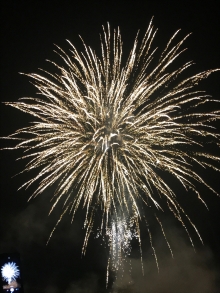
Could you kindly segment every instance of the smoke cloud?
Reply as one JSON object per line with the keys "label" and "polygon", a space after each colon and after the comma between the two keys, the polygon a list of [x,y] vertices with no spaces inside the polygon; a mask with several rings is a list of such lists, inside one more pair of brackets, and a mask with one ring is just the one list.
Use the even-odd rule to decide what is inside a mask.
{"label": "smoke cloud", "polygon": [[47,247],[46,243],[54,224],[59,217],[60,209],[55,210],[51,216],[47,217],[50,205],[43,196],[38,201],[34,200],[21,211],[14,215],[10,215],[5,223],[4,241],[0,241],[0,251],[9,253],[11,248],[15,248],[21,255],[22,261],[25,292],[66,293],[124,293],[213,293],[218,292],[220,271],[216,264],[212,250],[206,245],[196,246],[196,253],[192,247],[188,238],[182,236],[182,230],[176,228],[175,224],[169,222],[169,240],[173,250],[174,258],[172,258],[164,241],[163,235],[155,233],[153,240],[157,254],[159,266],[158,274],[153,252],[149,245],[149,239],[145,236],[142,241],[144,277],[142,273],[140,254],[137,247],[132,249],[132,256],[128,258],[124,265],[124,271],[119,271],[113,284],[114,274],[111,274],[109,289],[105,288],[107,252],[98,242],[91,237],[86,257],[81,257],[81,249],[85,233],[82,227],[81,214],[71,227],[70,222],[70,217],[66,216],[62,221]]}
{"label": "smoke cloud", "polygon": [[[195,252],[185,239],[177,236],[172,239],[172,244],[174,256],[173,259],[169,253],[161,253],[157,249],[157,253],[159,265],[159,273],[157,270],[155,260],[149,250],[148,253],[149,259],[145,256],[143,261],[144,275],[142,274],[140,260],[135,258],[130,258],[130,263],[126,262],[123,273],[119,272],[116,280],[114,284],[114,293],[121,293],[123,292],[130,293],[203,293],[218,292],[219,271],[215,266],[214,256],[209,248],[205,246]],[[160,245],[161,238],[157,238],[155,245]],[[173,233],[178,235],[177,230],[173,227]]]}

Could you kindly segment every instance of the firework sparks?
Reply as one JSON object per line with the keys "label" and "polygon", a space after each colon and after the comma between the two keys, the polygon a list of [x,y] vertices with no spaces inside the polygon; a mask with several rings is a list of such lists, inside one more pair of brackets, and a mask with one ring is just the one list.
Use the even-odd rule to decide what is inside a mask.
{"label": "firework sparks", "polygon": [[[119,28],[112,33],[110,27],[104,28],[101,43],[102,55],[100,59],[93,50],[83,42],[85,52],[80,54],[70,42],[71,53],[67,54],[57,46],[57,53],[63,59],[65,66],[60,66],[52,62],[59,74],[53,74],[44,72],[44,76],[37,74],[26,74],[31,78],[39,92],[39,98],[23,98],[16,102],[7,104],[35,117],[35,122],[30,126],[20,129],[7,138],[21,140],[13,149],[24,149],[24,158],[30,159],[24,171],[40,168],[40,172],[21,187],[28,187],[36,181],[40,182],[32,197],[39,195],[47,188],[58,183],[51,212],[61,198],[65,196],[65,208],[58,223],[66,211],[71,212],[73,218],[80,204],[86,208],[85,226],[87,229],[83,249],[85,253],[88,241],[93,225],[97,207],[102,210],[101,231],[109,236],[112,268],[117,270],[123,258],[122,254],[128,255],[130,242],[133,237],[140,239],[139,222],[142,218],[140,211],[141,202],[149,207],[153,205],[159,210],[163,210],[156,194],[165,199],[169,209],[182,224],[189,235],[184,219],[188,220],[202,240],[195,226],[178,202],[174,192],[158,171],[167,172],[179,181],[186,190],[192,189],[205,205],[195,186],[200,184],[215,192],[194,169],[195,165],[220,171],[217,164],[220,158],[206,153],[203,146],[206,138],[219,149],[220,137],[211,123],[220,119],[220,111],[215,109],[218,102],[203,92],[195,89],[197,83],[217,70],[208,70],[186,78],[180,77],[193,63],[188,62],[174,70],[169,68],[184,50],[180,48],[187,37],[173,45],[178,32],[174,34],[160,55],[155,66],[152,61],[157,52],[152,46],[156,31],[151,21],[141,43],[137,37],[126,63],[122,63],[122,42]],[[214,111],[204,112],[201,107],[205,104],[213,105]],[[166,239],[161,221],[155,216]],[[154,251],[150,230],[148,230],[151,244]],[[136,232],[132,232],[134,225]]]}
{"label": "firework sparks", "polygon": [[6,264],[2,266],[1,271],[3,279],[8,282],[9,285],[13,280],[15,280],[19,277],[20,273],[18,268],[14,262],[10,262],[6,263]]}
{"label": "firework sparks", "polygon": [[[119,269],[123,270],[123,266],[124,262],[131,252],[131,243],[132,239],[138,239],[140,246],[140,253],[141,251],[141,241],[139,229],[138,217],[132,216],[132,218],[130,214],[125,215],[121,215],[120,212],[112,216],[111,221],[110,227],[107,228],[106,233],[108,239],[110,251],[109,255],[107,273],[107,284],[108,282],[109,267],[113,271],[117,272]],[[142,260],[142,254],[141,257]]]}

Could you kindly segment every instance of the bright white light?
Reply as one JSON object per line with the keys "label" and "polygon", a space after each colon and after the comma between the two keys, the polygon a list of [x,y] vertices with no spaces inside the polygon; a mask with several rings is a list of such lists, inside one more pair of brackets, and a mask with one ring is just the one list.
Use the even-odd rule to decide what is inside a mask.
{"label": "bright white light", "polygon": [[12,280],[16,280],[17,277],[19,277],[20,273],[18,268],[16,264],[13,262],[9,262],[5,264],[4,264],[1,269],[1,273],[4,280],[8,282],[8,284],[10,284]]}

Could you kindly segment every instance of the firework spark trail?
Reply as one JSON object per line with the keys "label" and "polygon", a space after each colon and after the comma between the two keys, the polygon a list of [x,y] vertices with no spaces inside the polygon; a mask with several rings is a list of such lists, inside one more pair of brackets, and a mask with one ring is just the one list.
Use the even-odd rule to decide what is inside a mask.
{"label": "firework spark trail", "polygon": [[[40,167],[41,171],[21,187],[27,187],[37,181],[39,185],[31,197],[37,196],[54,183],[58,184],[54,197],[53,210],[61,197],[65,197],[65,209],[61,216],[68,211],[72,213],[72,220],[81,202],[86,209],[85,226],[87,230],[83,247],[85,253],[98,206],[102,211],[101,231],[109,235],[113,266],[117,270],[123,240],[129,246],[131,236],[128,223],[132,218],[139,232],[139,223],[142,218],[140,211],[141,201],[150,207],[150,203],[159,210],[163,210],[161,204],[156,195],[165,198],[169,209],[181,223],[192,241],[184,221],[188,220],[202,240],[195,226],[178,202],[174,192],[157,170],[168,172],[181,183],[186,190],[192,189],[200,200],[205,204],[196,188],[198,183],[215,192],[194,169],[195,165],[219,171],[218,163],[220,158],[205,152],[204,147],[207,139],[220,150],[220,136],[212,125],[212,122],[220,119],[220,110],[203,112],[200,105],[211,105],[216,109],[218,101],[213,99],[202,91],[195,89],[197,83],[219,69],[205,71],[186,78],[180,77],[193,63],[189,61],[173,71],[169,66],[186,50],[180,48],[188,36],[173,45],[178,33],[174,34],[161,54],[156,65],[152,62],[157,52],[152,46],[156,32],[151,21],[141,42],[136,38],[126,63],[122,62],[122,42],[119,28],[112,33],[110,27],[104,28],[101,38],[101,58],[82,40],[85,51],[80,53],[69,41],[71,54],[65,53],[59,46],[56,53],[63,59],[64,66],[60,66],[52,62],[60,74],[53,74],[43,71],[45,75],[27,74],[33,81],[39,92],[39,98],[23,98],[18,102],[7,104],[35,117],[35,122],[30,126],[18,130],[7,138],[21,140],[13,149],[24,149],[24,158],[31,159],[23,172]],[[119,240],[118,249],[114,249],[114,228]],[[165,237],[165,233],[159,218],[155,217]],[[148,229],[151,244],[154,251],[150,230]],[[118,228],[122,226],[123,232]],[[140,231],[138,237],[140,243]]]}
{"label": "firework spark trail", "polygon": [[133,213],[122,214],[118,210],[117,215],[113,214],[111,218],[111,222],[110,227],[107,228],[106,233],[108,238],[109,252],[109,256],[107,269],[106,284],[108,284],[109,270],[110,269],[115,272],[121,271],[125,270],[123,266],[126,259],[131,253],[131,243],[132,239],[136,239],[139,241],[141,257],[141,264],[142,262],[141,241],[139,227],[138,219],[137,214],[135,217],[135,212]]}

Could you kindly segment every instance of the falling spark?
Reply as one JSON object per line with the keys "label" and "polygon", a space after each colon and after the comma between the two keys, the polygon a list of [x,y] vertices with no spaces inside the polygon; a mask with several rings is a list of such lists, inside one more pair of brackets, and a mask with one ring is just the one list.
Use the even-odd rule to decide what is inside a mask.
{"label": "falling spark", "polygon": [[[53,184],[57,184],[51,212],[61,198],[65,198],[65,208],[58,222],[68,210],[73,218],[81,203],[86,210],[85,222],[86,234],[82,252],[85,253],[98,209],[102,209],[102,218],[100,232],[108,236],[110,253],[109,261],[111,270],[118,270],[125,256],[129,255],[131,246],[131,238],[137,238],[141,244],[139,224],[143,217],[142,206],[153,207],[162,211],[162,198],[166,201],[168,208],[180,222],[193,242],[184,221],[189,221],[202,241],[196,227],[178,202],[176,194],[163,177],[162,173],[169,173],[182,184],[186,191],[192,190],[202,203],[206,204],[197,190],[198,183],[216,193],[212,188],[196,171],[195,165],[220,172],[218,165],[220,157],[212,155],[204,150],[207,141],[219,150],[220,136],[212,123],[220,119],[220,110],[216,110],[219,101],[213,99],[203,91],[196,89],[196,85],[218,69],[204,71],[186,78],[181,77],[183,72],[187,71],[194,62],[187,62],[176,69],[172,69],[176,59],[186,50],[180,48],[189,35],[173,44],[179,31],[173,35],[155,63],[157,51],[152,46],[156,32],[151,21],[141,43],[137,35],[127,61],[123,64],[122,42],[119,28],[111,32],[109,24],[101,37],[101,58],[97,56],[94,50],[83,42],[84,52],[80,52],[69,42],[71,49],[69,55],[58,47],[56,52],[64,62],[63,66],[51,62],[59,73],[28,74],[38,91],[39,98],[23,98],[16,102],[5,103],[35,117],[33,124],[18,130],[7,138],[20,140],[18,144],[10,149],[24,149],[24,158],[30,159],[23,172],[35,169],[40,170],[36,176],[21,186],[27,188],[35,182],[39,183],[31,198],[42,193]],[[155,218],[160,227],[172,254],[171,248],[166,236],[161,222],[155,212]],[[150,242],[157,262],[157,256],[153,245],[151,232],[148,226]],[[212,111],[204,111],[204,104],[209,109],[213,107]]]}

